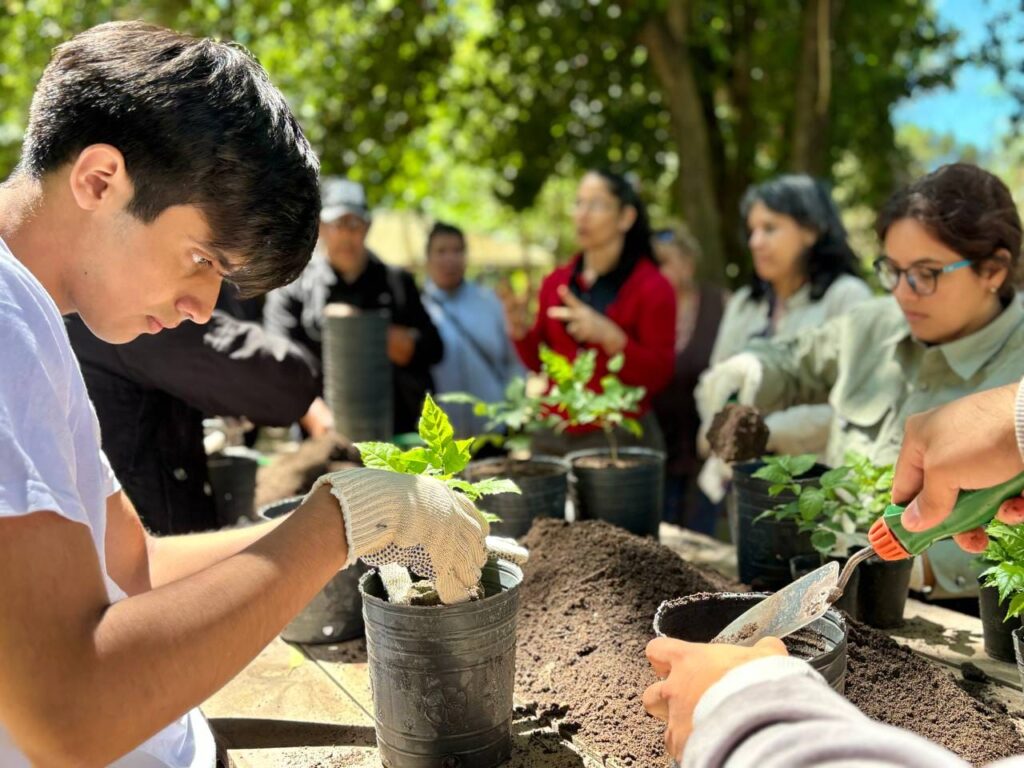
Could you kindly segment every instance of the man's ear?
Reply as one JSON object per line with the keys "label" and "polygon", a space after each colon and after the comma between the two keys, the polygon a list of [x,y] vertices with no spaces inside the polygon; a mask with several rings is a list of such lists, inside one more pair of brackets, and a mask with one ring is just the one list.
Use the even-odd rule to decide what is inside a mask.
{"label": "man's ear", "polygon": [[122,153],[115,147],[105,144],[94,144],[85,148],[79,153],[72,166],[69,178],[70,189],[74,200],[82,210],[95,211],[105,208],[121,210],[130,202],[133,190]]}

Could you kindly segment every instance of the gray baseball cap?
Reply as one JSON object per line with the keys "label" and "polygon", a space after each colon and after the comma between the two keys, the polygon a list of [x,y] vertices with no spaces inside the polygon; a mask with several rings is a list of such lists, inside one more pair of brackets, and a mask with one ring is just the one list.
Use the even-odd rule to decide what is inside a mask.
{"label": "gray baseball cap", "polygon": [[320,218],[322,222],[327,223],[333,222],[348,214],[355,215],[365,222],[370,222],[370,216],[365,191],[362,185],[357,182],[340,177],[325,177],[321,183],[321,209]]}

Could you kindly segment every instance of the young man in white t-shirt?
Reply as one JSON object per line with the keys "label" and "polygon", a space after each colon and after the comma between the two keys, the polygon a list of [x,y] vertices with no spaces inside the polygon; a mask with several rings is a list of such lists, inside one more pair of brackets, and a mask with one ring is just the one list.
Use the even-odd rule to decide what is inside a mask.
{"label": "young man in white t-shirt", "polygon": [[100,450],[98,425],[60,316],[77,312],[96,335],[115,344],[186,321],[207,322],[223,277],[254,293],[286,283],[301,272],[315,243],[319,210],[318,163],[289,109],[257,63],[241,49],[134,22],[99,26],[58,47],[36,90],[19,168],[0,188],[0,765],[212,766],[215,752],[208,726],[194,708],[245,666],[338,570],[359,558],[408,564],[435,577],[446,602],[465,600],[485,560],[486,522],[465,498],[436,481],[361,468],[325,477],[292,516],[258,528],[158,539],[146,533]]}

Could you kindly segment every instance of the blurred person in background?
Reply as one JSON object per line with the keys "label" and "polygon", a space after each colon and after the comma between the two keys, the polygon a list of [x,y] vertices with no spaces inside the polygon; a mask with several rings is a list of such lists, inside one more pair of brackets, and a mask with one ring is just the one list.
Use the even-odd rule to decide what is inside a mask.
{"label": "blurred person in background", "polygon": [[[319,243],[310,262],[296,281],[267,294],[263,317],[267,332],[287,337],[303,345],[322,363],[322,332],[324,307],[332,303],[345,303],[362,310],[388,310],[391,319],[387,353],[394,367],[394,433],[415,432],[424,396],[434,389],[430,368],[442,360],[443,348],[440,336],[424,307],[414,278],[407,271],[383,263],[365,244],[371,221],[364,188],[356,182],[338,177],[327,177],[321,183],[322,206]],[[330,412],[320,397],[302,424],[312,435],[320,434],[330,426]]]}
{"label": "blurred person in background", "polygon": [[[442,360],[431,369],[437,393],[466,392],[488,402],[502,400],[508,381],[524,372],[509,338],[502,304],[492,290],[466,278],[467,260],[465,235],[460,228],[438,221],[429,232],[426,248],[427,281],[423,293],[424,304],[441,336],[445,351]],[[484,433],[486,419],[475,415],[471,404],[449,403],[444,405],[459,439]]]}
{"label": "blurred person in background", "polygon": [[654,398],[653,405],[665,442],[667,457],[664,521],[709,534],[715,532],[716,509],[697,487],[696,480],[701,464],[696,445],[700,421],[693,393],[700,375],[709,366],[712,349],[723,313],[725,297],[719,288],[696,282],[696,267],[701,255],[700,245],[684,227],[660,230],[653,235],[654,251],[662,273],[676,291],[677,303],[674,376],[668,386]]}
{"label": "blurred person in background", "polygon": [[[646,209],[632,184],[623,176],[604,170],[591,170],[581,178],[572,212],[579,249],[567,265],[557,268],[545,278],[540,288],[537,317],[531,327],[523,309],[509,313],[509,329],[520,357],[529,370],[540,371],[539,349],[543,344],[572,360],[580,350],[597,349],[597,364],[593,386],[606,374],[609,359],[622,352],[625,361],[619,376],[624,383],[647,389],[638,416],[643,427],[643,437],[639,439],[621,429],[621,444],[664,448],[661,432],[651,410],[651,399],[666,386],[673,376],[677,297],[674,290],[655,264]],[[533,439],[534,452],[561,455],[574,450],[603,446],[607,443],[600,430],[578,428],[559,434],[540,432]]]}

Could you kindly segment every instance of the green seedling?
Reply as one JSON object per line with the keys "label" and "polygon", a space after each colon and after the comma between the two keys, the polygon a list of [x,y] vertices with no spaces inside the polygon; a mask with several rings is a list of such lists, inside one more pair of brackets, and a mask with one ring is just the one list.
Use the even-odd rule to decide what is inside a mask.
{"label": "green seedling", "polygon": [[[418,425],[418,432],[425,445],[403,450],[391,443],[383,442],[363,442],[355,444],[366,467],[380,469],[413,475],[424,475],[437,478],[474,501],[485,495],[522,492],[512,480],[499,478],[489,478],[473,483],[464,480],[456,476],[468,465],[472,457],[470,448],[476,438],[455,439],[454,432],[447,415],[428,394],[424,402]],[[497,517],[489,513],[482,512],[489,522],[500,522]]]}
{"label": "green seedling", "polygon": [[1009,600],[1005,620],[1024,615],[1024,526],[1011,526],[999,521],[994,521],[987,526],[986,531],[989,537],[989,544],[982,556],[983,561],[991,565],[981,573],[984,586],[995,587],[999,594],[1000,604]]}
{"label": "green seedling", "polygon": [[769,494],[774,497],[786,491],[793,493],[797,499],[764,512],[755,519],[793,520],[801,533],[810,532],[812,546],[823,555],[834,554],[845,556],[850,546],[867,546],[867,533],[873,523],[881,516],[889,502],[893,478],[893,465],[878,466],[862,455],[851,452],[846,454],[843,465],[827,471],[810,483],[797,483],[798,479],[807,474],[815,465],[816,457],[810,454],[797,456],[770,456],[763,459],[764,465],[752,476],[770,483]]}
{"label": "green seedling", "polygon": [[543,426],[543,404],[540,397],[530,395],[527,390],[527,381],[522,377],[515,377],[509,382],[504,392],[504,400],[488,403],[473,395],[463,392],[446,393],[439,396],[440,402],[472,404],[475,415],[486,419],[485,426],[489,433],[476,437],[472,448],[477,448],[477,443],[488,442],[507,446],[510,450],[529,449],[530,435]]}

